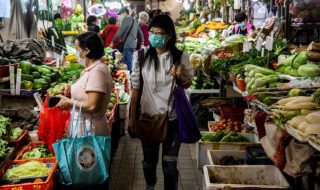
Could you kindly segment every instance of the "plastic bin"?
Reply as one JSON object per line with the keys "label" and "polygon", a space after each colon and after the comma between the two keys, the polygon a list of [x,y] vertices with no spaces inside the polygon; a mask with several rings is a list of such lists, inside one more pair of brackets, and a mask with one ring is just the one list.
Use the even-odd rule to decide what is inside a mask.
{"label": "plastic bin", "polygon": [[[215,190],[222,189],[228,187],[231,189],[255,190],[276,189],[289,189],[290,186],[278,168],[274,166],[269,165],[263,166],[265,165],[243,165],[231,166],[211,165],[207,165],[203,167],[204,176],[203,179],[203,190]],[[210,179],[218,181],[219,182],[211,182]]]}
{"label": "plastic bin", "polygon": [[207,164],[210,165],[220,165],[219,162],[224,156],[233,156],[235,160],[236,159],[241,159],[245,160],[246,158],[246,151],[236,150],[207,150],[208,161]]}
{"label": "plastic bin", "polygon": [[30,142],[30,138],[29,134],[27,130],[23,130],[23,131],[20,137],[14,141],[8,141],[10,147],[14,147],[16,151],[20,150],[23,146],[28,144]]}
{"label": "plastic bin", "polygon": [[[0,190],[52,190],[56,179],[57,179],[57,172],[56,174],[57,166],[57,160],[54,158],[48,158],[46,159],[35,159],[38,161],[44,163],[50,163],[54,164],[52,166],[51,171],[48,176],[44,182],[30,183],[15,184],[13,185],[0,185]],[[14,161],[10,161],[8,162],[1,168],[0,173],[0,177],[2,178],[8,168],[13,165],[20,165],[30,161],[22,160],[16,160]],[[3,179],[2,181],[1,179],[1,184],[3,184]]]}
{"label": "plastic bin", "polygon": [[[267,155],[262,147],[247,147],[246,150],[246,158],[247,164],[252,165],[273,165],[273,161],[267,157]],[[254,157],[253,153],[261,156],[265,157],[267,158],[259,158],[261,159]]]}
{"label": "plastic bin", "polygon": [[[46,144],[42,141],[33,141],[31,142],[25,147],[20,151],[15,160],[22,160],[23,155],[27,152],[28,152],[37,147],[40,145],[44,145]],[[45,158],[39,158],[42,159],[47,159]],[[27,159],[30,160],[35,160],[33,159]],[[54,158],[53,156],[52,158]]]}
{"label": "plastic bin", "polygon": [[250,140],[248,141],[250,142],[213,142],[201,141],[201,140],[196,143],[196,150],[197,166],[200,171],[207,162],[207,150],[246,150],[246,147],[251,146],[257,146],[261,145],[259,141],[259,139],[257,135],[253,133],[239,133]]}

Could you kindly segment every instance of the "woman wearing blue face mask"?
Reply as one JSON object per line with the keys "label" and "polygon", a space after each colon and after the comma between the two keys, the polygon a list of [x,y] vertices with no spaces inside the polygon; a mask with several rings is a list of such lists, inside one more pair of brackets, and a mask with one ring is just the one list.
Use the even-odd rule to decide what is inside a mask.
{"label": "woman wearing blue face mask", "polygon": [[238,13],[235,17],[235,20],[237,24],[235,26],[233,32],[233,34],[240,34],[245,35],[249,34],[255,29],[252,23],[250,22],[246,22],[247,18],[246,14],[244,12],[240,12],[242,13]]}
{"label": "woman wearing blue face mask", "polygon": [[[180,146],[176,113],[172,105],[174,100],[169,98],[171,93],[172,88],[176,83],[180,83],[186,88],[191,85],[193,74],[193,68],[189,61],[189,57],[176,47],[176,34],[174,24],[171,18],[166,15],[160,15],[153,18],[149,26],[149,35],[150,47],[146,50],[144,62],[134,64],[134,66],[131,78],[133,89],[131,104],[129,127],[132,126],[136,117],[135,108],[140,103],[140,114],[152,116],[164,114],[168,111],[169,115],[168,130],[167,139],[163,142],[141,142],[143,151],[143,170],[147,186],[146,189],[150,190],[154,189],[157,180],[156,173],[159,155],[159,148],[162,143],[162,163],[164,178],[164,185],[166,190],[174,190],[178,189],[178,179],[179,173],[177,167],[177,163]],[[139,95],[139,88],[142,88],[142,96]],[[142,71],[142,78],[140,78],[140,70]],[[144,80],[141,84],[140,79]],[[138,102],[139,96],[141,100]],[[143,67],[140,69],[140,65]]]}

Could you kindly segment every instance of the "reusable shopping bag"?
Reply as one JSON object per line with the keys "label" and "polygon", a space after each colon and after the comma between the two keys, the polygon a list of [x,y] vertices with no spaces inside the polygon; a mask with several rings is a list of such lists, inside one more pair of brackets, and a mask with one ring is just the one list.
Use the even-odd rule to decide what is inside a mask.
{"label": "reusable shopping bag", "polygon": [[196,116],[192,108],[192,106],[188,99],[183,88],[178,82],[177,85],[173,92],[176,111],[179,129],[179,137],[181,142],[186,143],[194,143],[198,141],[201,137],[200,131],[199,128],[197,121]]}
{"label": "reusable shopping bag", "polygon": [[[70,185],[73,187],[80,187],[92,185],[102,184],[109,176],[108,169],[110,161],[111,137],[103,136],[93,136],[92,119],[90,125],[90,133],[89,135],[86,127],[84,114],[82,112],[82,104],[81,104],[77,118],[74,123],[74,114],[77,101],[73,105],[69,127],[69,138],[64,139],[57,142],[53,144],[54,151],[57,158],[60,171],[59,177],[62,184],[66,185]],[[79,127],[80,116],[82,114],[83,124]],[[79,136],[79,129],[83,132],[83,136]]]}
{"label": "reusable shopping bag", "polygon": [[54,152],[52,146],[52,144],[61,139],[62,137],[70,117],[70,111],[63,110],[56,106],[52,108],[49,108],[48,98],[47,96],[42,109],[40,112],[39,120],[40,120],[39,124],[38,135],[40,139],[41,140],[45,142],[52,154]]}

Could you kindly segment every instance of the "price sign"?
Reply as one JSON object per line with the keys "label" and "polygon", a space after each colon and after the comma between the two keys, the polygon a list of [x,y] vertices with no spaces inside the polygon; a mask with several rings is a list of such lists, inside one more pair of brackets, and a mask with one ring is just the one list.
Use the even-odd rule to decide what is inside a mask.
{"label": "price sign", "polygon": [[273,49],[273,41],[274,41],[273,37],[267,36],[266,41],[266,49],[270,51],[274,50]]}
{"label": "price sign", "polygon": [[243,45],[243,52],[249,52],[252,47],[252,44],[249,42],[245,42]]}
{"label": "price sign", "polygon": [[263,40],[260,36],[257,40],[256,44],[256,48],[259,52],[260,51],[262,47]]}

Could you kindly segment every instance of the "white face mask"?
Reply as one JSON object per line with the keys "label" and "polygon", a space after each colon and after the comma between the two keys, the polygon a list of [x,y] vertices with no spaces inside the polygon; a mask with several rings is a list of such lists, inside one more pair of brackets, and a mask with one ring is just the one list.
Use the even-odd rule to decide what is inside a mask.
{"label": "white face mask", "polygon": [[82,66],[86,66],[86,58],[84,58],[84,59],[80,57],[80,51],[76,51],[76,58],[79,64],[84,65]]}

